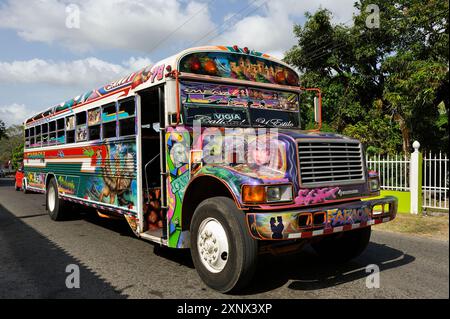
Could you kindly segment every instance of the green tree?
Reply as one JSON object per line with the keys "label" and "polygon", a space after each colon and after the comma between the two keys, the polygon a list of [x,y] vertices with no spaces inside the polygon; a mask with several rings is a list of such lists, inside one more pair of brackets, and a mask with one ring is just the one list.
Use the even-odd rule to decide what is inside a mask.
{"label": "green tree", "polygon": [[6,131],[6,127],[4,122],[0,119],[0,140],[4,139],[2,138],[7,138]]}
{"label": "green tree", "polygon": [[24,144],[22,143],[18,145],[14,149],[12,153],[11,163],[14,170],[17,170],[23,161],[24,151]]}
{"label": "green tree", "polygon": [[[370,13],[365,10],[374,1],[362,0],[354,4],[360,11],[353,18],[353,25],[332,25],[330,11],[321,8],[313,14],[306,13],[307,20],[303,26],[295,25],[293,31],[299,42],[286,53],[285,60],[299,69],[302,74],[302,86],[321,87],[324,97],[323,118],[326,127],[360,139],[368,145],[368,152],[394,153],[401,150],[409,153],[411,140],[418,139],[426,149],[435,150],[442,148],[442,141],[448,140],[448,68],[448,2],[431,0],[426,1],[412,0],[393,1],[383,0],[377,1],[380,11],[380,28],[367,28],[366,21]],[[305,123],[312,120],[308,115],[301,114]]]}
{"label": "green tree", "polygon": [[8,162],[9,160],[13,161],[14,153],[17,151],[18,147],[22,145],[22,154],[23,152],[23,127],[20,125],[13,125],[5,129],[5,135],[7,138],[0,139],[0,162]]}

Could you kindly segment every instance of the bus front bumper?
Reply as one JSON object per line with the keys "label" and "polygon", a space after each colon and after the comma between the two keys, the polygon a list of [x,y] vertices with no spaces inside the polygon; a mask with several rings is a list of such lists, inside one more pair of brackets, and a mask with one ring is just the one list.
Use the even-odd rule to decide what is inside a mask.
{"label": "bus front bumper", "polygon": [[317,207],[307,208],[299,210],[274,212],[250,212],[246,214],[248,226],[251,234],[255,239],[262,240],[284,240],[304,238],[308,238],[361,228],[389,221],[394,219],[397,213],[398,201],[396,197],[388,196],[383,198],[364,201],[359,201],[340,204]]}

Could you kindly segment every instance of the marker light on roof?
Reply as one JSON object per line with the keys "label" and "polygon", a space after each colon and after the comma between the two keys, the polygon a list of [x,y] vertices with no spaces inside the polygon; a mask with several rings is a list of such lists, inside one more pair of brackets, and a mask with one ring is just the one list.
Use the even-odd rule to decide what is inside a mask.
{"label": "marker light on roof", "polygon": [[190,67],[191,71],[196,72],[200,70],[201,68],[201,63],[199,59],[195,57],[194,56],[191,60]]}
{"label": "marker light on roof", "polygon": [[211,75],[215,75],[217,72],[217,67],[214,61],[213,60],[209,60],[204,63],[204,69],[207,73]]}

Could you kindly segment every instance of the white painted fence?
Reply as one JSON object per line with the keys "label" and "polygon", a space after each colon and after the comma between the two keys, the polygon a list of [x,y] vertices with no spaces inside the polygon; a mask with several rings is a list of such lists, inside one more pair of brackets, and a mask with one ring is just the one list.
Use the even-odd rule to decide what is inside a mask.
{"label": "white painted fence", "polygon": [[380,175],[380,182],[382,190],[386,190],[409,191],[409,172],[410,160],[405,156],[399,155],[383,157],[379,155],[371,158],[367,158],[367,165],[368,169],[378,172]]}
{"label": "white painted fence", "polygon": [[[430,153],[423,156],[422,164],[419,162],[421,157],[409,155],[381,156],[367,157],[367,166],[369,170],[373,170],[378,172],[380,176],[381,190],[408,191],[417,194],[411,187],[415,188],[413,184],[417,184],[421,177],[416,174],[421,174],[422,207],[428,210],[449,210],[449,160],[446,154],[432,154]],[[414,168],[411,166],[413,159],[417,164]],[[417,151],[420,144],[417,143]],[[413,205],[411,210],[415,211]]]}
{"label": "white painted fence", "polygon": [[423,207],[433,209],[449,209],[449,173],[448,168],[449,160],[446,154],[438,153],[440,154],[434,154],[429,153],[424,155],[423,162],[423,184],[422,188],[423,192]]}

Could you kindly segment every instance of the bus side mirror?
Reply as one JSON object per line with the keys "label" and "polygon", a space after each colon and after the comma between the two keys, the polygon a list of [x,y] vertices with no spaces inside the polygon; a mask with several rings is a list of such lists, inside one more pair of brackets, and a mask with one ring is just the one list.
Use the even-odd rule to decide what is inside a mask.
{"label": "bus side mirror", "polygon": [[320,96],[316,96],[315,98],[314,96],[314,118],[315,122],[319,124],[322,122],[321,105],[321,100]]}
{"label": "bus side mirror", "polygon": [[313,100],[314,116],[315,128],[310,130],[311,131],[320,131],[320,130],[322,126],[322,99],[321,90],[318,88],[300,88],[300,91],[310,92],[314,92],[315,96]]}

